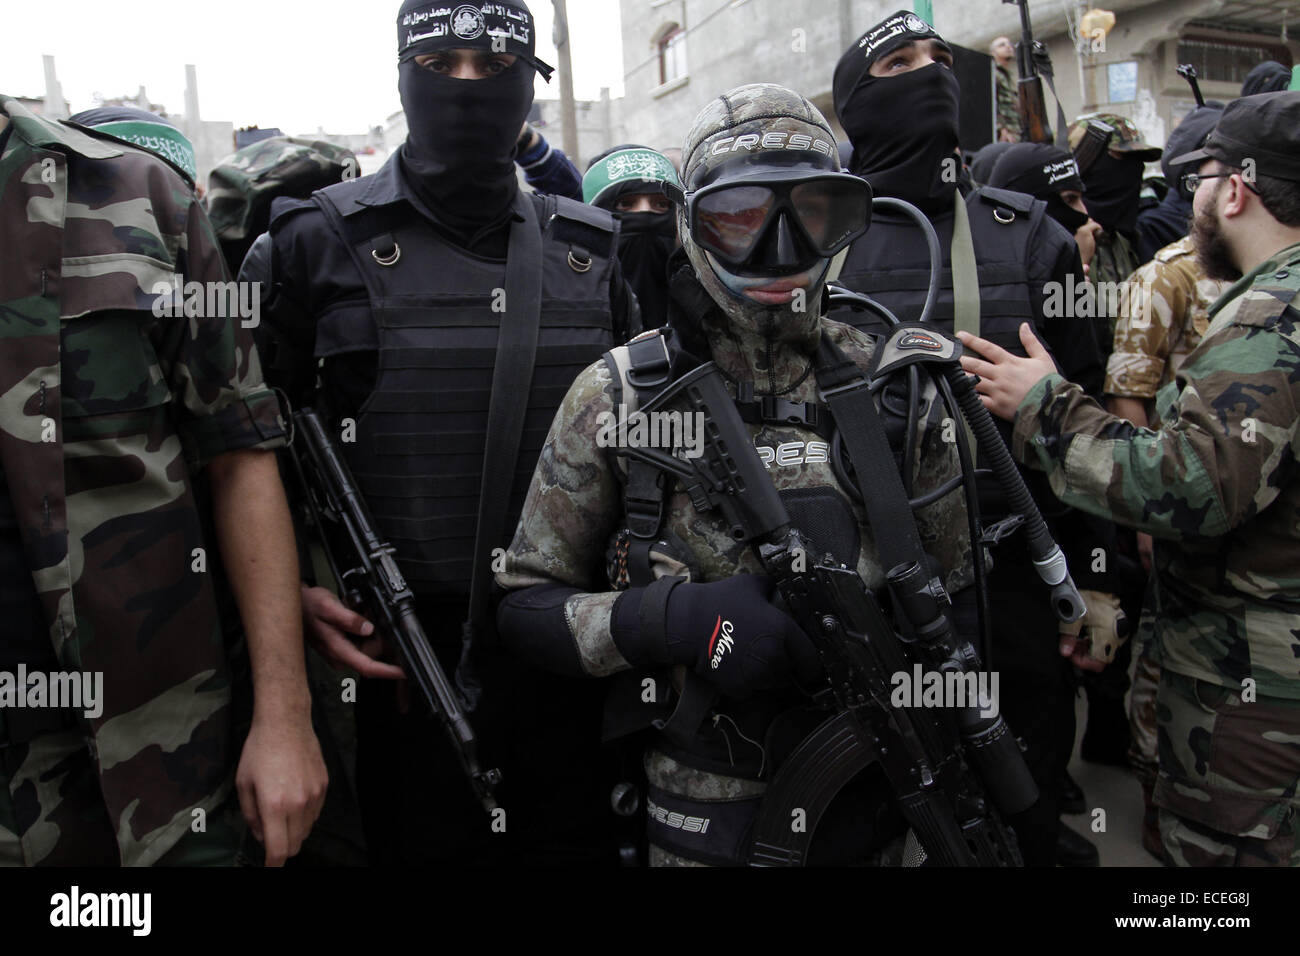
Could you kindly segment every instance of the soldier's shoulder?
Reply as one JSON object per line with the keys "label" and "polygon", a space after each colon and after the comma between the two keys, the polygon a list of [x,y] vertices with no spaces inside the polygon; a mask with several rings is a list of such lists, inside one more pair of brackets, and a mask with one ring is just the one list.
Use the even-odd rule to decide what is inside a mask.
{"label": "soldier's shoulder", "polygon": [[1297,327],[1300,322],[1300,244],[1290,248],[1277,258],[1232,300],[1224,305],[1222,311],[1233,325],[1272,328],[1292,338],[1297,338]]}
{"label": "soldier's shoulder", "polygon": [[1195,249],[1191,236],[1183,236],[1157,251],[1154,256],[1154,260],[1163,263],[1171,263],[1188,259],[1195,261]]}
{"label": "soldier's shoulder", "polygon": [[869,368],[876,350],[878,338],[853,326],[828,318],[822,318],[822,330],[829,340],[857,364],[864,369]]}

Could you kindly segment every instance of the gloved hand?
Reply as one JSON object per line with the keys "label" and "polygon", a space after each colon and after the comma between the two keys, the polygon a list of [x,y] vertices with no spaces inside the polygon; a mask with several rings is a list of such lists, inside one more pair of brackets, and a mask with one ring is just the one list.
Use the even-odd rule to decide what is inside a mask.
{"label": "gloved hand", "polygon": [[1114,659],[1115,654],[1128,638],[1131,631],[1127,617],[1121,609],[1118,595],[1082,589],[1080,593],[1087,608],[1085,615],[1077,621],[1059,624],[1061,655],[1071,657],[1075,665],[1087,670],[1100,671]]}
{"label": "gloved hand", "polygon": [[723,581],[704,584],[685,583],[682,579],[662,579],[647,588],[631,588],[620,597],[611,616],[611,635],[621,654],[632,663],[682,664],[714,684],[722,694],[736,700],[795,681],[812,682],[821,674],[820,654],[796,622],[769,602],[774,586],[769,578],[743,574]]}

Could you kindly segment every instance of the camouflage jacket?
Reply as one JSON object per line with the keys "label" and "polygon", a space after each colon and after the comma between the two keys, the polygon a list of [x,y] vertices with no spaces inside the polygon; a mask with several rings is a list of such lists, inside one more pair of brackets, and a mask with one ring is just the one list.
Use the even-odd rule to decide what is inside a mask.
{"label": "camouflage jacket", "polygon": [[[612,447],[600,447],[597,433],[615,409],[615,382],[605,361],[590,365],[572,385],[553,423],[529,489],[519,525],[497,582],[510,591],[545,584],[578,590],[563,597],[564,638],[556,637],[557,628],[527,626],[530,636],[503,633],[502,638],[524,654],[539,635],[571,643],[559,653],[538,654],[537,663],[550,667],[558,657],[581,663],[581,674],[603,677],[629,668],[610,635],[610,613],[622,586],[615,559],[606,561],[608,541],[625,526],[624,469]],[[811,368],[816,338],[823,329],[850,358],[867,368],[875,341],[863,332],[829,319],[813,322],[809,340],[778,345],[716,325],[705,325],[713,355],[735,396],[735,380],[755,382],[759,393],[777,394],[794,403],[820,401]],[[844,493],[829,462],[827,444],[806,425],[755,423],[746,425],[776,487],[784,494],[798,489],[831,496],[816,507],[824,524],[837,521],[840,512],[855,519],[848,535],[860,543],[856,567],[868,587],[883,588],[883,574],[863,508]],[[654,576],[683,575],[696,582],[713,582],[742,573],[763,573],[750,545],[734,540],[720,514],[696,512],[687,493],[676,485],[667,500],[660,536],[680,549],[675,555],[651,551]],[[963,496],[958,489],[916,513],[922,544],[945,571],[945,585],[953,594],[971,584],[970,548]],[[912,495],[935,489],[958,472],[957,454],[941,406],[929,385],[918,424],[918,445]],[[806,528],[819,548],[836,551],[815,529]]]}
{"label": "camouflage jacket", "polygon": [[1073,385],[1052,374],[1036,384],[1018,409],[1013,437],[1014,455],[1047,471],[1053,489],[1064,501],[1156,536],[1157,604],[1154,619],[1156,641],[1166,668],[1239,691],[1250,677],[1260,695],[1300,698],[1300,427],[1300,243],[1285,249],[1228,289],[1214,305],[1204,338],[1156,400],[1160,430],[1140,429],[1103,411]]}
{"label": "camouflage jacket", "polygon": [[1020,141],[1021,123],[1018,106],[1019,102],[1018,77],[1011,69],[995,64],[996,78],[996,125],[994,142],[1000,141],[1003,130],[1011,133],[1015,141]]}
{"label": "camouflage jacket", "polygon": [[0,337],[0,456],[32,574],[60,664],[67,670],[103,673],[103,713],[87,724],[102,791],[124,864],[148,864],[162,856],[191,825],[194,808],[212,809],[227,797],[233,781],[229,671],[209,573],[196,573],[194,549],[206,547],[190,475],[227,450],[281,445],[284,434],[275,397],[264,389],[250,335],[234,318],[156,317],[154,283],[224,281],[228,276],[206,216],[182,177],[151,153],[36,117],[12,99],[0,98],[0,123],[11,130],[0,154]]}
{"label": "camouflage jacket", "polygon": [[1114,347],[1108,363],[1104,391],[1110,395],[1147,399],[1154,398],[1159,389],[1171,382],[1179,369],[1200,342],[1210,322],[1209,310],[1230,284],[1206,278],[1196,262],[1192,239],[1184,237],[1158,251],[1153,259],[1135,272],[1129,282],[1136,292],[1118,298],[1120,312],[1113,337]]}

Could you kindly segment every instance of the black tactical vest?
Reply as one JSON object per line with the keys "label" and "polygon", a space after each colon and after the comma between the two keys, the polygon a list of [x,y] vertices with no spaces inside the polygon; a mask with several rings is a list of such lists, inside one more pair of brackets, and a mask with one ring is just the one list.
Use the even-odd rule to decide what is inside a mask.
{"label": "black tactical vest", "polygon": [[[350,250],[366,284],[374,321],[373,329],[318,328],[316,355],[378,350],[376,383],[355,421],[355,441],[340,444],[381,533],[396,547],[403,572],[418,595],[464,598],[468,594],[498,329],[503,316],[507,263],[474,255],[448,242],[404,204],[368,207],[355,201],[364,181],[356,179],[323,189],[313,197]],[[578,373],[627,336],[613,327],[609,286],[617,235],[617,223],[607,212],[560,197],[520,194],[518,202],[533,202],[542,230],[544,265],[539,340],[532,382],[518,382],[530,395],[511,495],[499,505],[507,510],[505,547],[516,526],[531,476],[555,413]]]}
{"label": "black tactical vest", "polygon": [[[1046,204],[1026,194],[985,187],[971,191],[966,200],[977,264],[982,336],[1016,353],[1024,354],[1017,335],[1020,322],[1038,322],[1030,292],[1030,279],[1026,265],[1030,258],[1030,245],[1045,214]],[[905,323],[919,319],[929,285],[929,258],[923,232],[910,219],[877,213],[868,232],[852,245],[839,276],[840,285],[880,302]],[[942,286],[931,321],[951,334],[954,316],[952,273],[949,262],[954,217],[950,213],[934,222],[944,260],[940,274]],[[836,311],[831,316],[869,332],[885,333],[885,326],[873,313]]]}

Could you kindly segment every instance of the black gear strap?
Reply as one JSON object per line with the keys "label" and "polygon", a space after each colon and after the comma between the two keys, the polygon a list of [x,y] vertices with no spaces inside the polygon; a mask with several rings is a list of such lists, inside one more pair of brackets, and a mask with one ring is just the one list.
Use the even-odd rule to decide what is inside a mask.
{"label": "black gear strap", "polygon": [[867,375],[823,334],[818,347],[816,376],[822,399],[829,406],[848,453],[884,572],[915,561],[928,568],[916,523],[890,446],[869,388]]}
{"label": "black gear strap", "polygon": [[491,549],[500,546],[505,532],[505,520],[518,458],[539,339],[543,264],[541,233],[533,200],[521,192],[513,205],[517,217],[510,226],[505,285],[505,308],[500,325],[489,404],[488,420],[471,575],[468,616],[463,629],[466,651],[484,627],[490,611]]}

